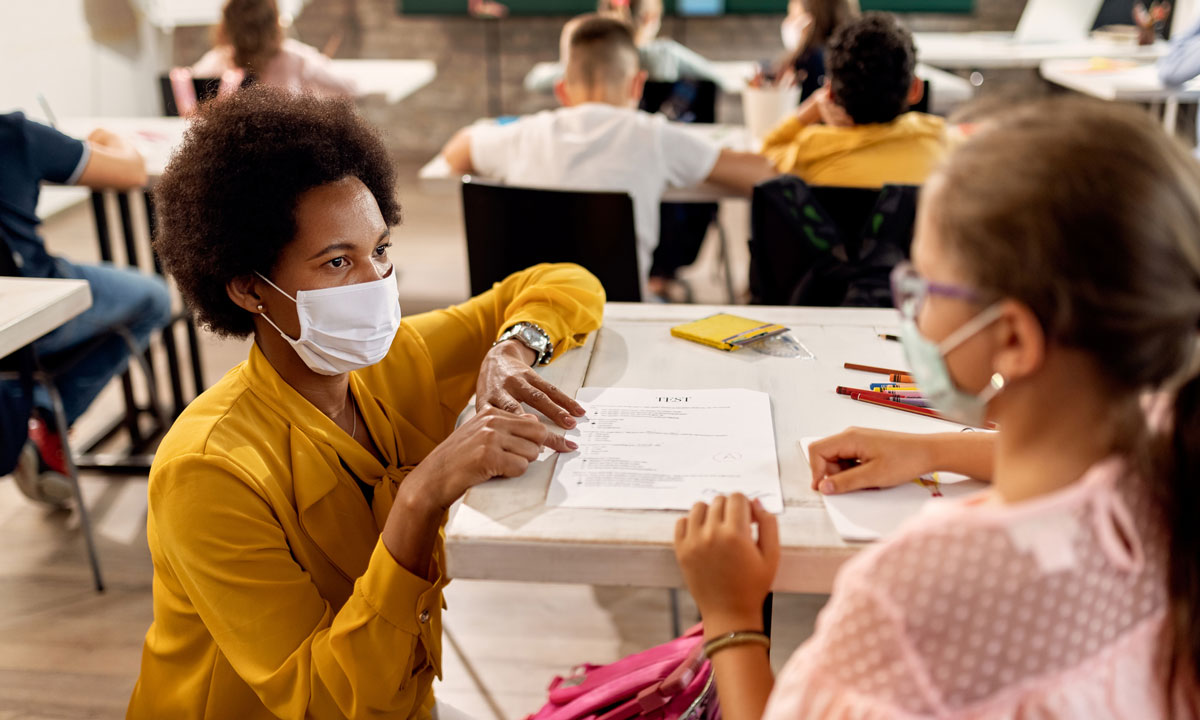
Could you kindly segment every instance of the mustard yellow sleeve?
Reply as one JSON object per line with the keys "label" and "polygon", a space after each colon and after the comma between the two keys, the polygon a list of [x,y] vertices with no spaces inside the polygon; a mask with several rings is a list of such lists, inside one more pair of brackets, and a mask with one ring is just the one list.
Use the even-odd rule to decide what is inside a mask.
{"label": "mustard yellow sleeve", "polygon": [[588,334],[601,326],[606,292],[598,281],[590,272],[574,264],[541,264],[509,276],[485,292],[461,304],[445,309],[422,314],[407,320],[422,337],[430,352],[443,404],[456,413],[464,406],[474,391],[480,363],[502,332],[518,322],[529,322],[543,329],[554,344],[554,358],[584,343]]}
{"label": "mustard yellow sleeve", "polygon": [[779,172],[795,172],[795,159],[797,154],[795,144],[799,135],[808,125],[800,121],[793,113],[771,131],[764,139],[761,154],[768,158]]}
{"label": "mustard yellow sleeve", "polygon": [[[193,454],[177,457],[157,468],[150,492],[150,511],[164,561],[178,580],[194,610],[231,666],[272,713],[281,718],[409,718],[427,698],[429,687],[419,688],[415,676],[429,665],[430,633],[440,631],[440,600],[439,586],[406,571],[379,542],[363,575],[356,580],[352,594],[338,612],[334,611],[292,556],[283,531],[269,505],[235,464],[223,458]],[[211,658],[197,657],[189,661],[211,663]],[[170,626],[161,626],[159,633],[170,633]]]}

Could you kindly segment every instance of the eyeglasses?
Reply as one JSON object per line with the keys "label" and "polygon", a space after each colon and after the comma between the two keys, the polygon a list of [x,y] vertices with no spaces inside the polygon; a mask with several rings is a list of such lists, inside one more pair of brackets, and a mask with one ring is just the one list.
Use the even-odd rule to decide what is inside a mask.
{"label": "eyeglasses", "polygon": [[936,295],[973,302],[982,300],[975,290],[961,286],[931,282],[920,276],[910,262],[904,260],[894,268],[890,276],[894,305],[907,318],[915,318],[929,295]]}

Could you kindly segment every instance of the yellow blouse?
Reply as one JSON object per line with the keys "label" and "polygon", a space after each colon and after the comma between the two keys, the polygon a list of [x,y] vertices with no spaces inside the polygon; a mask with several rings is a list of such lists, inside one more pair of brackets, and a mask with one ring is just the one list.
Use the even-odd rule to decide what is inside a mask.
{"label": "yellow blouse", "polygon": [[887,123],[837,127],[820,124],[805,125],[793,116],[780,124],[764,140],[763,153],[775,166],[778,171],[799,176],[810,186],[832,186],[877,188],[887,184],[921,185],[949,150],[943,118],[918,112],[908,112]]}
{"label": "yellow blouse", "polygon": [[[433,676],[440,676],[442,590],[447,582],[441,536],[429,572],[422,578],[400,566],[378,539],[398,482],[450,433],[473,390],[482,359],[502,330],[522,320],[537,324],[555,340],[555,357],[580,344],[601,322],[605,292],[593,275],[574,265],[541,265],[513,275],[462,305],[405,319],[387,357],[378,365],[350,374],[350,387],[386,467],[282,380],[258,349],[188,407],[163,440],[150,474],[148,536],[154,567],[154,621],[146,636],[140,674],[126,717],[139,719],[370,718],[430,718]],[[370,506],[354,478],[375,487]]]}

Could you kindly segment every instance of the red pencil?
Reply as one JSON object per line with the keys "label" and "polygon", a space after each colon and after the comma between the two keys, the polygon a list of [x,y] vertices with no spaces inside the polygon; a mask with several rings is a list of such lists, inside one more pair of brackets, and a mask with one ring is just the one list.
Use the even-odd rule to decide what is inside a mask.
{"label": "red pencil", "polygon": [[[864,394],[863,392],[849,393],[850,398],[857,401],[890,408],[934,418],[939,419],[948,420],[934,410],[887,400],[876,399]],[[989,429],[995,429],[998,427],[993,423],[988,422],[984,425]]]}

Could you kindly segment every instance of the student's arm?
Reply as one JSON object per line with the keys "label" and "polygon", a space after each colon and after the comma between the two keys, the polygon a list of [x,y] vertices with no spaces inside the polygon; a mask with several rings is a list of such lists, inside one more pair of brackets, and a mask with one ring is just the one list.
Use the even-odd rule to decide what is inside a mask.
{"label": "student's arm", "polygon": [[[990,483],[993,472],[995,433],[971,432],[925,434],[913,434],[851,428],[841,433],[815,442],[809,448],[813,488],[824,494],[840,493],[866,488],[896,486],[933,471],[955,472]],[[857,463],[843,471],[842,464]]]}
{"label": "student's arm", "polygon": [[801,132],[810,125],[819,123],[821,119],[819,104],[823,100],[822,95],[828,92],[826,88],[821,88],[813,93],[799,105],[795,113],[783,121],[764,137],[762,151],[764,155],[771,157],[783,150],[794,141]]}
{"label": "student's arm", "polygon": [[[728,497],[718,497],[709,505],[697,503],[687,517],[679,519],[676,527],[675,550],[679,564],[702,617],[706,642],[731,633],[747,631],[763,632],[762,606],[773,582],[779,561],[780,549],[777,520],[756,501],[752,504],[741,493]],[[760,720],[774,684],[767,648],[755,643],[719,649],[711,656],[723,718],[730,720]],[[754,538],[752,528],[758,526],[758,539]]]}
{"label": "student's arm", "polygon": [[1165,85],[1180,85],[1200,75],[1200,18],[1187,31],[1171,41],[1169,51],[1157,62],[1157,68],[1160,79]]}
{"label": "student's arm", "polygon": [[356,83],[352,79],[341,76],[334,72],[331,60],[315,48],[297,42],[288,46],[289,50],[297,54],[301,61],[301,84],[304,89],[325,97],[353,97],[357,91]]}
{"label": "student's arm", "polygon": [[466,127],[459,130],[443,148],[442,155],[456,174],[470,174],[475,172],[471,155],[471,127]]}
{"label": "student's arm", "polygon": [[111,188],[124,189],[144,186],[148,178],[143,158],[130,141],[123,137],[101,128],[93,131],[88,137],[87,141],[90,151],[87,163],[82,173],[77,180],[77,184],[95,188]]}
{"label": "student's arm", "polygon": [[750,195],[756,185],[777,175],[774,167],[766,157],[755,153],[739,152],[726,149],[722,149],[706,181],[730,188],[741,194]]}
{"label": "student's arm", "polygon": [[[733,93],[740,92],[744,86],[744,82],[740,82],[732,86],[724,84],[724,78],[711,61],[674,40],[662,40],[654,43],[661,46],[660,52],[669,54],[675,65],[680,78],[703,80],[715,82],[722,91]],[[653,69],[648,67],[651,71],[653,77]]]}

